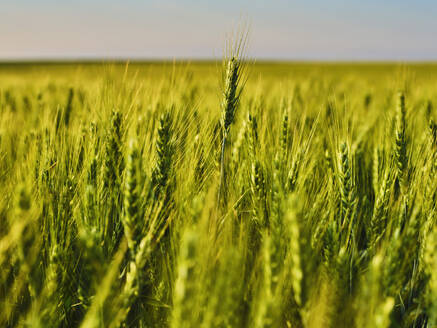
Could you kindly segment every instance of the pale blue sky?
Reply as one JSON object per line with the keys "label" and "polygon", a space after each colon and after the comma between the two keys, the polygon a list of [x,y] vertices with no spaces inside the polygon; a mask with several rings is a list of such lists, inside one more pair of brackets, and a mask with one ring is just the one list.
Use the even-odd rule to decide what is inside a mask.
{"label": "pale blue sky", "polygon": [[241,17],[251,23],[249,56],[259,59],[335,60],[437,60],[437,0],[369,0],[365,1],[349,0],[305,0],[299,1],[287,0],[224,0],[218,1],[196,0],[0,0],[0,59],[31,58],[208,58],[221,56],[226,34],[241,21]]}

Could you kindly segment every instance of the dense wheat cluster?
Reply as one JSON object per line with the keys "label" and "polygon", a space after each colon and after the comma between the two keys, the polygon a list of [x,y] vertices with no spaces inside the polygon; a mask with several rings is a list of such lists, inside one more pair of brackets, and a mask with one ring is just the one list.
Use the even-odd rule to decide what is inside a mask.
{"label": "dense wheat cluster", "polygon": [[230,56],[221,68],[216,63],[82,64],[0,65],[0,327],[436,327],[437,323],[437,122],[437,114],[432,106],[437,100],[437,67],[430,65],[381,65],[245,63],[238,56]]}

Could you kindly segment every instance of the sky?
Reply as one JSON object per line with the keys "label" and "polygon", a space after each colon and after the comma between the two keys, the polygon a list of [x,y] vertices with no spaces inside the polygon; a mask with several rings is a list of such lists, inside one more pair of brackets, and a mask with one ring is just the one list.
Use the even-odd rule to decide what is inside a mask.
{"label": "sky", "polygon": [[437,0],[286,0],[119,0],[0,0],[0,60],[31,59],[203,59],[221,57],[227,35],[234,30],[243,22],[250,25],[248,56],[255,59],[296,60],[378,60],[412,61],[437,60]]}

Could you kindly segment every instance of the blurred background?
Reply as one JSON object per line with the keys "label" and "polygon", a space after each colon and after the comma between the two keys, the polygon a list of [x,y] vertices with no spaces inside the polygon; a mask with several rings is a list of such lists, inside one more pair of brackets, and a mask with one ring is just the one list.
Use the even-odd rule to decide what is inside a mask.
{"label": "blurred background", "polygon": [[55,0],[16,0],[0,2],[0,60],[75,59],[206,59],[221,57],[224,43],[228,32],[234,30],[242,22],[250,25],[250,40],[249,55],[258,60],[266,59],[281,60],[311,60],[405,61],[422,61],[437,60],[437,1],[427,0],[408,1],[404,0],[367,1],[333,0],[328,1],[314,0],[303,1],[285,0],[231,0],[211,1],[189,0],[126,0],[122,1],[106,0]]}

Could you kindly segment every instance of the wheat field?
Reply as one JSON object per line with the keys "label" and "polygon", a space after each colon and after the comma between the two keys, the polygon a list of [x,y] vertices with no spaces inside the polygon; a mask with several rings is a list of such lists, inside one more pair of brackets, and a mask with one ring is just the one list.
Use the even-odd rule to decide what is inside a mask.
{"label": "wheat field", "polygon": [[0,64],[0,327],[429,327],[437,327],[437,223],[437,115],[433,106],[437,101],[437,64],[343,63],[244,62],[238,55],[220,62],[46,63]]}

